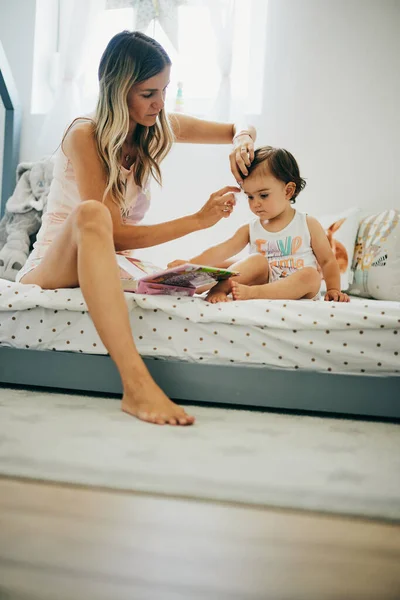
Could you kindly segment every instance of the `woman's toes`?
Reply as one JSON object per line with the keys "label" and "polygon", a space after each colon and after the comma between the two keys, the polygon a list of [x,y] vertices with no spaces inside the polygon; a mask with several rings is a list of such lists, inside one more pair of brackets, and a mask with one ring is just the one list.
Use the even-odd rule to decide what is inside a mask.
{"label": "woman's toes", "polygon": [[139,419],[143,420],[144,421],[150,421],[150,415],[145,411],[139,411],[137,415]]}

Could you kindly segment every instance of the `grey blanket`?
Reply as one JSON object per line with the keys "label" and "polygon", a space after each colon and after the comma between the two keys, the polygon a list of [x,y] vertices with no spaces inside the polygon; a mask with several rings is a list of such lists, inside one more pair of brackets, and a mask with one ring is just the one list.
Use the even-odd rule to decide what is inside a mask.
{"label": "grey blanket", "polygon": [[16,275],[25,263],[30,252],[32,240],[40,228],[42,216],[46,209],[48,195],[53,173],[53,162],[49,157],[35,163],[20,163],[17,168],[17,184],[14,192],[7,202],[5,214],[0,223],[0,278],[15,281]]}

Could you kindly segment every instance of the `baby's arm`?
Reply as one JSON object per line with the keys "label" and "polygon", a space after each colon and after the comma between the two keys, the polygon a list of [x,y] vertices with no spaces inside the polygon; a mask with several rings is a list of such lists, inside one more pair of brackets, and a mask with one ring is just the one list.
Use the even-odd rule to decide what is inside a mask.
{"label": "baby's arm", "polygon": [[236,231],[234,235],[226,241],[219,244],[208,249],[199,255],[189,260],[191,263],[202,264],[209,266],[216,266],[243,250],[249,242],[249,225],[244,225]]}
{"label": "baby's arm", "polygon": [[311,237],[311,246],[321,270],[326,283],[327,291],[325,295],[325,300],[345,301],[349,301],[348,295],[341,292],[340,277],[340,272],[338,263],[332,250],[325,232],[320,223],[313,217],[307,216],[307,222]]}
{"label": "baby's arm", "polygon": [[[249,241],[249,226],[246,224],[237,230],[233,236],[224,242],[214,246],[185,262],[189,262],[195,264],[200,264],[208,266],[218,266],[227,259],[235,255],[245,248]],[[176,266],[177,263],[182,261],[174,261],[167,266]]]}

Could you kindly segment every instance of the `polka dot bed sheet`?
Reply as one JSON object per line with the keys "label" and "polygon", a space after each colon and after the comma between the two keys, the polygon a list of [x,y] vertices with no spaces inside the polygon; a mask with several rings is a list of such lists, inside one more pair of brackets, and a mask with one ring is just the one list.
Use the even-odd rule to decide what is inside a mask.
{"label": "polka dot bed sheet", "polygon": [[[242,364],[359,374],[400,374],[400,302],[352,298],[350,304],[319,301],[257,300],[211,304],[201,298],[150,296],[125,293],[131,324],[137,346],[142,355],[162,359],[174,358],[186,361],[213,364]],[[0,346],[41,350],[70,351],[79,353],[106,354],[106,350],[99,337],[89,316],[86,304],[79,289],[43,291],[37,286],[17,284],[0,279]]]}

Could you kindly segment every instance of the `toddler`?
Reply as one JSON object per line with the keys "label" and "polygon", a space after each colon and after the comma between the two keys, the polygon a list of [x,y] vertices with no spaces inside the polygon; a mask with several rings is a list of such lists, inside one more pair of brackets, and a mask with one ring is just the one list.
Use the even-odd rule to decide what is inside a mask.
{"label": "toddler", "polygon": [[[254,159],[248,170],[248,176],[244,179],[243,190],[248,199],[250,210],[255,216],[250,222],[239,228],[231,238],[190,259],[190,263],[221,267],[228,267],[239,272],[239,276],[217,283],[208,293],[206,300],[213,303],[227,300],[231,292],[234,300],[261,299],[320,299],[321,271],[326,283],[325,300],[348,302],[350,297],[340,291],[340,274],[339,267],[324,230],[316,219],[298,211],[293,207],[300,192],[305,186],[305,181],[301,178],[298,165],[292,154],[284,149],[265,146],[256,150]],[[240,261],[231,258],[244,249],[248,244],[250,248],[250,256]],[[187,261],[178,260],[167,265],[172,267]]]}

